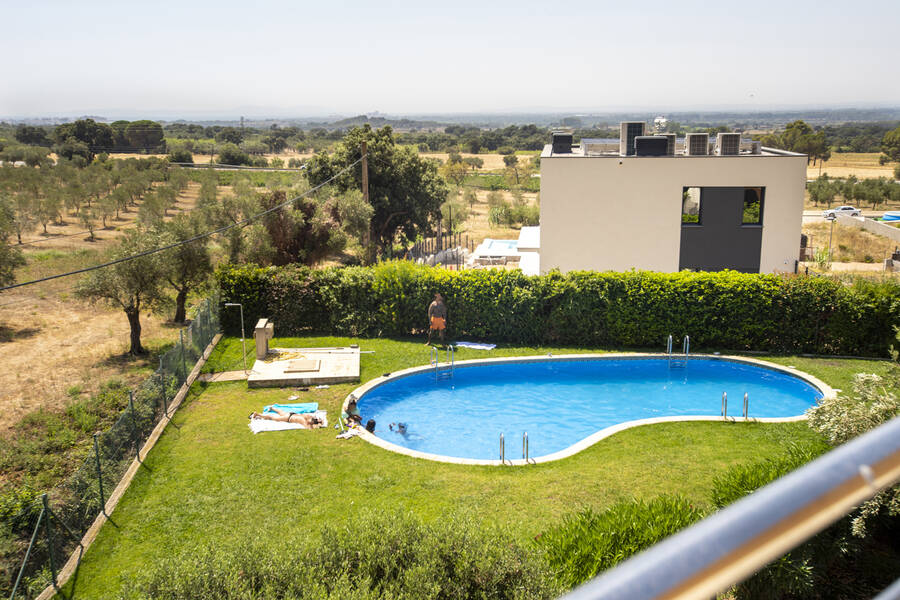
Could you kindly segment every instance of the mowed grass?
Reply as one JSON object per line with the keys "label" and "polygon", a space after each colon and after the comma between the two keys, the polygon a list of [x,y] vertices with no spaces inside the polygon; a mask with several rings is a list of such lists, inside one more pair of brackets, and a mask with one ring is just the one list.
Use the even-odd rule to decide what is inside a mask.
{"label": "mowed grass", "polygon": [[[359,439],[336,440],[334,428],[253,434],[247,428],[247,413],[297,392],[291,389],[248,390],[244,382],[194,385],[188,398],[150,455],[113,515],[114,524],[106,524],[81,564],[75,589],[79,598],[107,598],[162,558],[202,547],[232,545],[251,538],[275,545],[285,540],[316,536],[322,524],[355,519],[362,510],[409,511],[429,521],[460,510],[487,523],[501,525],[525,543],[558,522],[562,516],[583,507],[602,508],[621,498],[647,498],[664,493],[679,493],[706,507],[713,478],[731,465],[781,453],[788,444],[815,436],[805,423],[768,424],[711,422],[662,424],[631,429],[615,435],[570,458],[553,463],[524,467],[472,467],[430,462],[385,451]],[[361,355],[362,381],[409,366],[427,363],[429,356],[421,341],[332,338],[281,338],[272,341],[278,347],[341,346],[354,342],[375,353]],[[816,360],[785,356],[775,360],[809,371],[836,387],[848,387],[854,372],[881,372],[888,365],[875,361]],[[344,398],[358,383],[299,393],[302,401],[318,401],[334,424]],[[456,358],[582,352],[586,349],[505,347],[489,352],[461,349]],[[211,356],[211,368],[224,371],[240,363],[240,341],[227,337]]]}

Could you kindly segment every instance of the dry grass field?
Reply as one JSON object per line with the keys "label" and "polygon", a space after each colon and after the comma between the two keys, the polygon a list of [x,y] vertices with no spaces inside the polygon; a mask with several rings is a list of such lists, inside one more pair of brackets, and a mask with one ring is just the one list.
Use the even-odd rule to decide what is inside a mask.
{"label": "dry grass field", "polygon": [[[469,217],[463,226],[462,231],[475,246],[479,244],[485,239],[517,239],[519,235],[519,229],[506,226],[491,226],[488,220],[488,214],[489,210],[487,197],[490,192],[483,190],[476,190],[478,201],[473,205]],[[523,195],[529,204],[534,204],[537,195],[527,193]],[[513,197],[511,193],[506,191],[500,192],[508,203],[513,203]]]}
{"label": "dry grass field", "polygon": [[[889,258],[891,253],[898,244],[889,238],[874,234],[863,229],[850,226],[835,224],[832,245],[832,252],[833,262],[850,262],[882,264],[885,258]],[[803,233],[809,236],[808,245],[815,248],[828,248],[831,225],[827,223],[808,223],[803,225]]]}
{"label": "dry grass field", "polygon": [[[879,165],[879,153],[833,153],[830,160],[821,165],[821,175],[827,174],[831,177],[846,177],[853,175],[860,179],[867,178],[888,177],[892,178],[895,164]],[[807,169],[807,179],[814,179],[820,176],[820,164],[814,165],[810,164]]]}
{"label": "dry grass field", "polygon": [[[77,385],[85,394],[95,391],[101,383],[115,376],[136,384],[142,377],[137,372],[146,367],[156,367],[124,356],[128,348],[128,325],[124,312],[74,299],[72,290],[79,276],[72,276],[5,292],[0,297],[0,362],[4,367],[0,372],[0,431],[7,430],[29,411],[59,408],[68,401],[67,390]],[[50,237],[34,232],[24,237],[23,241],[36,242],[22,248],[28,264],[17,271],[17,281],[27,281],[99,263],[102,253],[127,229],[134,226],[137,212],[133,207],[130,212],[121,214],[121,220],[108,220],[109,228],[95,230],[96,241],[91,242],[73,217],[64,226],[49,226]],[[174,327],[163,318],[145,311],[142,316],[143,338],[148,349],[158,347],[172,340]],[[200,184],[191,183],[178,199],[177,210],[190,211],[196,204]]]}
{"label": "dry grass field", "polygon": [[[505,165],[503,161],[503,155],[494,153],[492,154],[479,154],[461,153],[462,158],[468,158],[473,157],[481,159],[484,163],[481,171],[492,171],[505,169]],[[448,159],[449,153],[420,153],[421,157],[437,159],[444,162]],[[527,162],[531,160],[531,157],[526,155],[518,155],[519,164],[523,165]]]}

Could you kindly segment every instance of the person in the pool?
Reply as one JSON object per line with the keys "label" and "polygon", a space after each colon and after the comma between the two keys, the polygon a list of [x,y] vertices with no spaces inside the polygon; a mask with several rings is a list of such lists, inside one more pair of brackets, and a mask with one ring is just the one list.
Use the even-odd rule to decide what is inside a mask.
{"label": "person in the pool", "polygon": [[429,306],[427,312],[430,327],[427,340],[424,345],[430,345],[432,334],[437,330],[441,343],[443,343],[447,321],[447,307],[444,303],[441,293],[436,293],[433,301]]}
{"label": "person in the pool", "polygon": [[402,435],[405,435],[407,431],[407,424],[402,422],[397,423],[389,423],[389,430],[394,431]]}
{"label": "person in the pool", "polygon": [[271,407],[276,414],[251,412],[250,419],[261,419],[273,421],[300,424],[310,429],[320,428],[324,426],[322,419],[311,413],[306,413],[300,414],[287,412],[275,407]]}

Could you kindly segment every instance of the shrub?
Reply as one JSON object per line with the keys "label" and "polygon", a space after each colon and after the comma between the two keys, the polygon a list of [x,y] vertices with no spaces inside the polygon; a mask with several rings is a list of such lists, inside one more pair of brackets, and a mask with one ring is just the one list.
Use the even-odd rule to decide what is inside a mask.
{"label": "shrub", "polygon": [[216,159],[218,163],[229,165],[251,165],[252,163],[250,156],[233,143],[227,143],[222,146],[218,158]]}
{"label": "shrub", "polygon": [[[434,292],[442,292],[450,309],[448,335],[474,337],[495,342],[616,347],[660,347],[667,335],[690,335],[695,348],[884,355],[894,327],[900,325],[900,286],[895,282],[858,282],[850,286],[830,278],[742,274],[730,271],[712,273],[590,272],[552,273],[542,276],[524,276],[521,271],[473,270],[457,272],[394,260],[371,267],[349,267],[312,270],[293,265],[276,268],[225,265],[217,272],[223,302],[243,302],[246,323],[251,324],[261,317],[272,318],[280,335],[304,335],[311,332],[338,335],[371,336],[408,336],[424,329],[424,309]],[[239,332],[238,311],[223,311],[223,324],[227,332]]]}
{"label": "shrub", "polygon": [[677,496],[659,496],[647,502],[640,500],[621,501],[598,513],[589,508],[563,519],[562,524],[540,535],[537,540],[557,578],[562,585],[573,588],[609,568],[703,518],[703,512],[691,504],[687,499]]}
{"label": "shrub", "polygon": [[299,546],[289,543],[273,551],[271,543],[246,542],[229,549],[204,548],[164,560],[136,586],[129,583],[121,598],[209,599],[306,598],[420,599],[439,598],[551,598],[559,591],[549,579],[537,553],[519,547],[502,531],[486,530],[469,520],[451,516],[428,525],[408,515],[367,513],[354,518],[352,525],[324,527],[315,543]]}
{"label": "shrub", "polygon": [[[888,540],[896,539],[897,523],[890,523],[866,540],[851,532],[855,517],[851,514],[760,570],[733,589],[737,600],[750,599],[754,600],[792,598],[868,598],[888,584],[891,578],[884,574],[900,567],[900,559]],[[823,441],[793,446],[782,456],[732,467],[724,474],[714,479],[711,500],[716,508],[722,508],[817,458],[829,449],[829,445]]]}
{"label": "shrub", "polygon": [[185,149],[175,149],[170,152],[168,156],[168,160],[173,163],[188,163],[193,164],[193,156],[191,152]]}

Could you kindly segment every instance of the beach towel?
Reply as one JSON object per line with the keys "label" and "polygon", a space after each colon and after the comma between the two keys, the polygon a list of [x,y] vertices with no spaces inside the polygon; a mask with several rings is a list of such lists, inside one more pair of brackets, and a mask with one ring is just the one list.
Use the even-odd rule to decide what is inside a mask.
{"label": "beach towel", "polygon": [[[254,434],[270,431],[279,431],[293,429],[308,429],[300,423],[292,423],[273,421],[262,419],[250,419],[249,427]],[[315,415],[321,419],[323,428],[328,426],[327,417],[327,412],[323,410],[321,411],[315,411]]]}
{"label": "beach towel", "polygon": [[309,403],[277,404],[269,405],[264,407],[263,412],[266,413],[273,413],[277,412],[272,408],[277,408],[282,411],[295,414],[312,413],[318,411],[318,403],[314,402]]}
{"label": "beach towel", "polygon": [[491,350],[495,348],[496,344],[469,342],[462,341],[464,342],[455,342],[453,345],[460,347],[462,347],[480,350]]}

